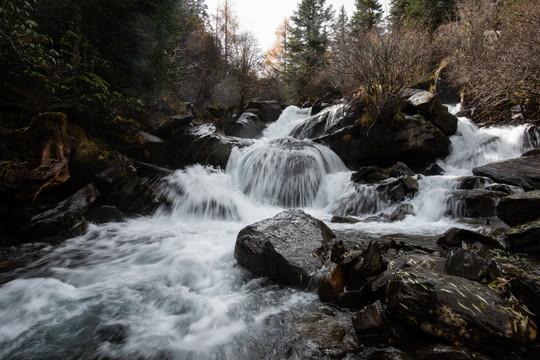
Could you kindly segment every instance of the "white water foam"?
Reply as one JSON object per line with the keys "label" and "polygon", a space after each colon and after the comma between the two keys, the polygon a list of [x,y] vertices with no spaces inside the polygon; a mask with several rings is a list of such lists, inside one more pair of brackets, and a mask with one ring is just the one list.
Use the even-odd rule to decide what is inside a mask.
{"label": "white water foam", "polygon": [[[318,302],[315,295],[276,286],[253,276],[237,266],[233,256],[236,235],[246,225],[274,215],[287,206],[307,207],[306,211],[325,220],[344,209],[344,198],[357,196],[366,204],[352,216],[362,219],[388,208],[388,204],[377,200],[369,187],[357,187],[350,183],[350,173],[330,150],[309,141],[270,139],[287,137],[294,128],[309,118],[309,109],[291,108],[286,109],[281,118],[265,132],[266,139],[255,142],[251,147],[234,150],[226,171],[210,167],[194,166],[177,171],[168,178],[165,190],[169,203],[152,216],[133,219],[124,222],[91,226],[87,234],[67,241],[60,246],[47,248],[44,255],[18,270],[19,278],[0,286],[0,358],[13,359],[46,358],[77,359],[81,358],[150,359],[233,359],[286,357],[288,348],[299,358],[303,358],[302,345],[292,340],[282,321],[284,313],[305,311]],[[508,127],[497,129],[479,129],[461,118],[458,133],[452,138],[453,152],[442,164],[447,170],[447,175],[421,178],[418,196],[406,201],[414,206],[414,213],[397,222],[368,221],[352,225],[329,224],[335,229],[375,235],[399,233],[425,235],[439,234],[459,223],[445,214],[444,203],[447,193],[454,188],[459,174],[470,174],[471,167],[488,161],[518,155],[526,146],[523,137],[524,127]],[[209,127],[204,134],[214,131]]]}

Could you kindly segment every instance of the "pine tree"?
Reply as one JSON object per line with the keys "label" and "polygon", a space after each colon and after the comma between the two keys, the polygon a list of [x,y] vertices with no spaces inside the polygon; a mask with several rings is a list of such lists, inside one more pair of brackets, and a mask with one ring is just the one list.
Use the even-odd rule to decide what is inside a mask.
{"label": "pine tree", "polygon": [[378,0],[356,0],[356,9],[354,14],[351,20],[351,26],[354,33],[360,32],[371,29],[376,26],[381,22],[382,18],[382,7]]}
{"label": "pine tree", "polygon": [[391,4],[391,21],[393,26],[400,26],[404,24],[410,26],[422,26],[434,31],[442,24],[449,20],[454,19],[457,7],[456,0],[393,0]]}
{"label": "pine tree", "polygon": [[327,27],[333,16],[332,6],[325,7],[325,0],[302,0],[297,9],[292,17],[291,37],[287,47],[291,61],[291,65],[288,70],[289,80],[295,82],[299,97],[305,96],[304,87],[309,81],[316,69],[324,64],[325,60],[324,56],[329,44],[329,40]]}

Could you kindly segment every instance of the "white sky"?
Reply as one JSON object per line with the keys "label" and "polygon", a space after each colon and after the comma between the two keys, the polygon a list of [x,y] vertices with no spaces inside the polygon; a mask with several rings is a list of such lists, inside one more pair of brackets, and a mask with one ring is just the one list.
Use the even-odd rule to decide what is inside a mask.
{"label": "white sky", "polygon": [[[239,19],[241,30],[247,30],[253,33],[258,39],[262,51],[269,49],[275,40],[275,31],[285,18],[292,16],[301,0],[231,0],[231,4]],[[343,4],[350,18],[354,10],[355,0],[327,0],[326,5],[332,5],[337,14]],[[217,4],[223,4],[223,0],[205,0],[208,7],[208,12],[210,16],[216,13]],[[386,5],[391,0],[380,0],[380,2],[386,9]]]}

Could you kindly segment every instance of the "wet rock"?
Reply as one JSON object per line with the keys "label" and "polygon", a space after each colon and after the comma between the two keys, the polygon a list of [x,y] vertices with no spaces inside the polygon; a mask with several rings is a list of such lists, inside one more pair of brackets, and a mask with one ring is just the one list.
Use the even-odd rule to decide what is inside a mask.
{"label": "wet rock", "polygon": [[432,123],[441,130],[443,134],[450,136],[456,133],[458,121],[456,117],[448,112],[447,108],[438,102],[434,94],[428,91],[419,89],[409,89],[403,94],[407,99],[406,103],[403,109],[404,113],[411,115],[415,114],[419,114]]}
{"label": "wet rock", "polygon": [[391,222],[400,221],[404,220],[407,215],[414,214],[414,207],[412,204],[408,203],[401,203],[389,214],[385,216],[387,220]]}
{"label": "wet rock", "polygon": [[229,159],[232,150],[235,146],[241,148],[252,144],[252,140],[248,139],[234,138],[230,138],[217,133],[216,129],[213,125],[206,124],[195,127],[191,130],[184,133],[175,140],[178,145],[176,156],[176,163],[183,165],[189,165],[196,164],[217,166],[225,169]]}
{"label": "wet rock", "polygon": [[355,265],[356,264],[357,266],[359,261],[363,262],[363,258],[362,257],[363,251],[353,250],[354,251],[349,251],[345,253],[340,256],[338,264],[344,272],[348,275],[351,270]]}
{"label": "wet rock", "polygon": [[387,175],[383,174],[379,168],[375,166],[369,166],[367,167],[362,167],[357,171],[353,173],[351,177],[351,181],[361,184],[372,184],[380,182],[387,179],[388,177]]}
{"label": "wet rock", "polygon": [[445,268],[445,274],[463,277],[475,281],[480,281],[484,280],[488,282],[492,281],[498,278],[500,274],[497,264],[493,261],[488,261],[473,251],[458,248],[450,252],[448,256]]}
{"label": "wet rock", "polygon": [[415,172],[406,165],[406,164],[402,162],[398,162],[391,168],[389,172],[389,176],[392,177],[396,178],[409,176],[411,177],[415,175]]}
{"label": "wet rock", "polygon": [[364,250],[361,256],[360,256],[347,275],[347,288],[354,290],[359,289],[371,278],[381,273],[386,270],[387,264],[383,256],[382,250],[377,242],[371,242],[366,250]]}
{"label": "wet rock", "polygon": [[359,346],[358,341],[355,335],[355,331],[352,325],[349,313],[328,309],[322,309],[321,311],[317,311],[303,315],[300,317],[293,317],[287,321],[288,326],[291,328],[292,332],[301,338],[309,341],[314,344],[324,355],[334,358],[339,358],[354,350]]}
{"label": "wet rock", "polygon": [[501,248],[502,246],[497,240],[489,236],[484,235],[467,229],[451,228],[442,235],[437,241],[437,245],[438,245],[446,249],[455,248],[460,248],[464,245],[471,245],[478,242],[484,245],[496,248]]}
{"label": "wet rock", "polygon": [[125,220],[125,216],[119,209],[114,206],[102,205],[95,208],[88,213],[87,217],[88,221],[93,223],[100,224],[110,222],[121,222]]}
{"label": "wet rock", "polygon": [[[537,335],[536,326],[525,316],[488,287],[467,279],[433,272],[422,268],[402,269],[396,272],[386,291],[386,298],[388,302],[388,310],[393,318],[425,333],[453,343],[486,350],[494,353],[524,344],[530,344],[535,340]],[[486,343],[491,345],[486,349]]]}
{"label": "wet rock", "polygon": [[485,190],[491,191],[502,192],[507,194],[510,195],[522,193],[525,191],[520,187],[510,185],[502,184],[490,184],[485,187]]}
{"label": "wet rock", "polygon": [[457,189],[464,190],[483,189],[485,188],[487,184],[491,183],[490,179],[485,177],[471,176],[467,176],[457,179],[458,181]]}
{"label": "wet rock", "polygon": [[335,265],[329,269],[321,279],[318,286],[318,295],[320,300],[324,302],[328,302],[337,303],[339,296],[343,291],[345,286],[345,274],[339,265]]}
{"label": "wet rock", "polygon": [[288,210],[280,213],[274,217],[252,224],[241,230],[237,237],[234,255],[239,264],[257,275],[265,276],[282,284],[295,286],[303,288],[307,288],[315,274],[329,261],[331,243],[335,235],[322,221],[316,219],[300,210]]}
{"label": "wet rock", "polygon": [[195,119],[193,113],[189,113],[184,115],[178,115],[163,117],[156,125],[152,130],[152,133],[158,136],[170,139],[183,132],[190,126],[191,122]]}
{"label": "wet rock", "polygon": [[401,160],[412,167],[421,167],[433,162],[448,155],[450,147],[450,140],[439,129],[419,115],[413,116],[404,116],[391,125],[382,120],[375,122],[373,126],[357,127],[353,125],[340,128],[317,139],[317,141],[327,145],[351,168],[357,168],[368,165],[389,166]]}
{"label": "wet rock", "polygon": [[485,218],[497,215],[496,214],[496,208],[499,202],[507,194],[503,193],[483,190],[457,190],[450,192],[446,201],[446,212],[447,214],[457,218],[469,217],[476,218],[481,217]]}
{"label": "wet rock", "polygon": [[497,207],[497,216],[507,224],[511,226],[515,226],[540,219],[540,191],[532,191],[524,193],[516,194],[503,198]]}
{"label": "wet rock", "polygon": [[540,190],[540,155],[532,155],[489,164],[473,169],[473,174],[479,176],[485,176],[491,178],[494,182],[518,186],[528,191],[535,190]]}
{"label": "wet rock", "polygon": [[490,358],[484,355],[471,351],[467,349],[456,346],[439,344],[436,344],[425,347],[421,349],[416,352],[416,356],[417,360],[490,360]]}
{"label": "wet rock", "polygon": [[513,295],[514,295],[523,302],[530,312],[535,313],[534,317],[536,321],[540,320],[540,278],[538,275],[530,274],[523,274],[511,280],[511,291]]}
{"label": "wet rock", "polygon": [[374,303],[363,308],[354,315],[352,319],[353,326],[359,339],[362,344],[383,344],[388,343],[388,339],[389,339],[386,321],[386,307],[379,301],[374,302]]}
{"label": "wet rock", "polygon": [[159,178],[143,176],[138,173],[134,161],[119,153],[103,151],[95,144],[90,142],[85,142],[80,144],[74,154],[70,167],[74,182],[93,181],[100,194],[101,204],[117,207],[122,212],[128,214],[148,214],[154,211],[162,202],[161,191],[159,185]]}
{"label": "wet rock", "polygon": [[257,115],[249,112],[244,112],[240,117],[235,123],[230,134],[232,136],[242,138],[251,139],[260,137],[264,128],[263,124]]}
{"label": "wet rock", "polygon": [[519,225],[508,230],[505,237],[505,240],[508,244],[510,250],[518,252],[523,252],[540,258],[540,219],[535,221]]}
{"label": "wet rock", "polygon": [[379,185],[377,187],[377,191],[387,194],[391,200],[395,202],[399,202],[403,201],[407,198],[412,198],[418,192],[419,186],[418,181],[410,176],[405,176],[397,179],[393,178],[384,181]]}
{"label": "wet rock", "polygon": [[41,240],[45,237],[52,236],[66,237],[82,235],[86,230],[87,223],[84,216],[88,211],[90,206],[99,196],[99,192],[93,184],[89,184],[70,197],[61,202],[54,208],[44,212],[31,218],[28,226],[22,229],[22,236],[27,240]]}
{"label": "wet rock", "polygon": [[256,109],[257,113],[256,114],[263,123],[267,123],[274,122],[279,118],[282,112],[281,105],[276,101],[253,101],[248,104],[248,109]]}
{"label": "wet rock", "polygon": [[352,224],[354,224],[360,222],[360,220],[351,217],[333,216],[331,220],[332,223]]}
{"label": "wet rock", "polygon": [[423,171],[423,175],[424,174],[428,176],[435,176],[444,174],[445,170],[437,164],[433,164],[429,166]]}

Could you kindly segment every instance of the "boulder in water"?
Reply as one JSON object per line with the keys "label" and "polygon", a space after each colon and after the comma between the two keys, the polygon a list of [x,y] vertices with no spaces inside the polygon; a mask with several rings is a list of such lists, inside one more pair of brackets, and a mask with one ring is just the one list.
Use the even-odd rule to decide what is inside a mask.
{"label": "boulder in water", "polygon": [[456,190],[451,192],[450,192],[446,202],[446,213],[454,217],[459,218],[467,217],[476,218],[480,217],[485,218],[491,217],[496,215],[496,209],[500,199],[506,196],[505,193],[482,190]]}
{"label": "boulder in water", "polygon": [[445,274],[463,277],[475,281],[480,281],[484,280],[488,282],[495,280],[500,275],[498,269],[497,264],[493,261],[488,261],[486,260],[474,251],[459,248],[451,251],[448,256],[445,268]]}
{"label": "boulder in water", "polygon": [[295,286],[307,289],[318,271],[329,262],[331,243],[335,235],[322,221],[316,219],[300,210],[290,210],[279,213],[275,217],[252,224],[241,230],[237,237],[234,255],[239,264],[245,267],[256,275],[265,276],[282,284]]}
{"label": "boulder in water", "polygon": [[255,109],[256,113],[261,122],[266,123],[275,122],[280,116],[282,112],[281,105],[276,101],[251,101],[248,105],[248,110]]}
{"label": "boulder in water", "polygon": [[500,248],[501,244],[496,240],[489,236],[484,235],[470,230],[457,228],[452,228],[447,231],[437,240],[437,244],[445,249],[458,248],[476,243],[480,243],[484,245],[496,248]]}
{"label": "boulder in water", "polygon": [[506,234],[505,239],[508,244],[510,250],[520,252],[524,252],[540,258],[540,219],[534,221],[516,226],[508,230]]}
{"label": "boulder in water", "polygon": [[257,115],[249,112],[244,112],[236,122],[233,127],[230,135],[236,137],[242,138],[246,138],[250,139],[260,137],[264,128],[263,124]]}
{"label": "boulder in water", "polygon": [[[389,312],[393,318],[427,334],[438,337],[456,344],[461,344],[494,352],[505,350],[509,347],[516,347],[522,344],[531,344],[536,338],[537,332],[536,327],[525,314],[516,309],[509,303],[488,287],[468,279],[437,273],[421,268],[402,268],[389,283],[386,292]],[[490,348],[486,348],[486,343],[490,343]]]}
{"label": "boulder in water", "polygon": [[408,89],[403,96],[407,98],[403,111],[405,113],[410,115],[419,114],[427,120],[434,124],[438,128],[446,135],[449,136],[456,134],[458,121],[456,117],[448,112],[447,108],[440,104],[433,93],[425,90],[417,89]]}
{"label": "boulder in water", "polygon": [[479,176],[483,176],[491,178],[494,182],[518,186],[528,191],[535,190],[540,190],[540,155],[530,155],[499,162],[492,163],[473,169],[473,174]]}
{"label": "boulder in water", "polygon": [[540,191],[537,190],[524,193],[516,194],[503,198],[497,207],[497,216],[507,224],[510,226],[515,226],[540,219]]}

